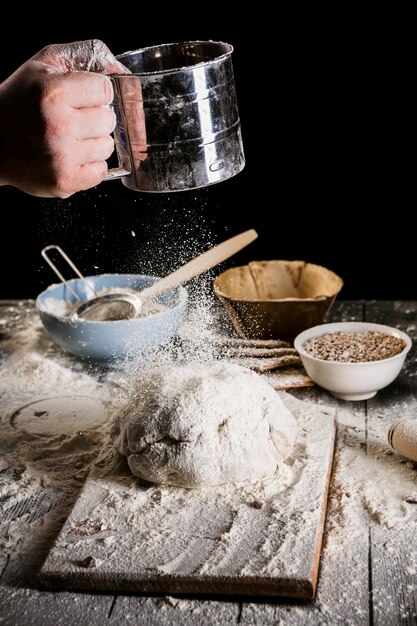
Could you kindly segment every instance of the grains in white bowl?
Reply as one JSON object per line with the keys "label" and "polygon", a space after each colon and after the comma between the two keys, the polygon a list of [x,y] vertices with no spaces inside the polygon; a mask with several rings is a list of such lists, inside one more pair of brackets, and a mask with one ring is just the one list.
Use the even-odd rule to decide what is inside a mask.
{"label": "grains in white bowl", "polygon": [[303,346],[307,353],[316,358],[327,361],[348,362],[353,363],[377,361],[387,359],[401,353],[406,346],[405,340],[382,332],[375,331],[359,332],[342,332],[327,333],[318,337],[314,337],[306,341]]}

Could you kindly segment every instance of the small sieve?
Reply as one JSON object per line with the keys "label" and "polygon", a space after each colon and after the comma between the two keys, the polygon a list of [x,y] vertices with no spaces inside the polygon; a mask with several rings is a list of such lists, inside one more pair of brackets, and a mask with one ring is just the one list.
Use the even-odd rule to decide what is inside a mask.
{"label": "small sieve", "polygon": [[[221,263],[255,240],[258,236],[255,230],[251,229],[233,237],[215,246],[187,263],[172,273],[146,288],[137,294],[120,292],[98,295],[75,265],[59,246],[53,245],[46,246],[41,253],[43,257],[76,299],[76,303],[69,316],[74,319],[80,318],[92,321],[115,321],[133,319],[140,314],[145,299],[153,298],[184,283]],[[47,252],[52,249],[56,249],[64,259],[91,292],[94,296],[86,301],[82,301],[74,291],[49,257]]]}
{"label": "small sieve", "polygon": [[[76,300],[76,302],[69,316],[74,319],[80,318],[92,321],[116,321],[132,319],[138,316],[142,307],[142,301],[140,297],[133,294],[119,292],[107,294],[98,295],[89,282],[82,274],[73,262],[63,250],[58,245],[48,245],[42,249],[41,254],[52,269]],[[56,250],[74,272],[84,283],[86,287],[86,291],[91,293],[93,297],[86,301],[82,301],[66,280],[48,254],[49,250]]]}

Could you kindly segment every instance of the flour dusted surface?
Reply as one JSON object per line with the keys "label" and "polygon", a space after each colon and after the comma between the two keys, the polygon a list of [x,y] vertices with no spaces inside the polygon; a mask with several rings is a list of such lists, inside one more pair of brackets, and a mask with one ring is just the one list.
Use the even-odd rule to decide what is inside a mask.
{"label": "flour dusted surface", "polygon": [[[79,392],[97,398],[115,398],[116,376],[107,374],[106,379],[55,348],[43,332],[32,303],[22,306],[3,306],[4,316],[0,318],[0,335],[4,369],[1,373],[2,393],[2,425],[0,473],[3,518],[0,529],[0,564],[8,563],[2,581],[5,585],[3,600],[10,594],[10,602],[4,610],[5,617],[13,603],[27,614],[36,603],[42,611],[41,598],[49,599],[51,595],[28,588],[50,547],[102,445],[108,445],[108,433],[106,429],[48,437],[29,435],[8,425],[10,414],[25,402],[50,394]],[[371,522],[374,539],[371,553],[397,570],[389,589],[379,584],[374,595],[374,605],[384,612],[399,604],[410,624],[410,587],[415,589],[417,513],[416,496],[416,464],[401,457],[390,449],[386,440],[387,429],[392,421],[401,417],[416,417],[417,406],[402,387],[390,405],[380,409],[369,430],[370,442],[367,449],[361,407],[344,405],[345,409],[339,414],[338,445],[318,592],[313,604],[244,603],[242,611],[236,610],[244,624],[348,624],[354,626],[367,623],[368,589],[368,526]],[[148,619],[149,623],[198,625],[209,622],[213,614],[222,625],[236,622],[223,614],[226,607],[235,607],[235,603],[196,599],[161,598],[132,596],[118,599],[112,615],[129,623],[139,623]],[[65,610],[74,619],[76,606],[82,613],[81,622],[99,623],[96,612],[108,596],[58,593],[59,603],[46,605],[51,623],[65,622]],[[120,481],[114,481],[114,486],[136,491],[136,500],[114,496],[113,489],[103,493],[113,504],[114,516],[118,506],[123,506],[132,529],[137,521],[143,501],[137,492],[138,480],[128,474]],[[108,528],[108,518],[102,519],[103,507],[99,506],[93,513],[100,524],[91,529],[89,555],[94,544],[117,547],[116,535]],[[279,468],[278,487],[284,495],[302,468],[290,459]],[[147,491],[155,513],[160,500],[167,504],[163,496],[170,488],[147,484]],[[264,513],[268,505],[268,498],[251,494],[248,509]],[[303,518],[297,521],[305,527],[312,523],[313,513],[307,504],[299,508]],[[411,358],[404,367],[404,379],[414,385],[416,368]],[[322,394],[313,401],[340,406],[339,402]],[[191,497],[210,492],[214,488],[201,490],[180,490]],[[415,335],[414,308],[410,313],[410,326],[402,329]],[[186,327],[183,334],[194,339],[200,332]],[[304,456],[314,467],[314,451],[307,450]],[[288,544],[291,565],[295,565],[294,552]],[[313,396],[308,390],[300,390],[300,397]],[[234,489],[234,485],[224,485],[214,490]],[[18,587],[9,587],[11,579],[18,581]],[[397,623],[388,617],[380,623]],[[85,604],[91,596],[90,613]],[[37,371],[36,378],[32,376],[33,366]],[[255,483],[243,483],[244,488]],[[222,539],[229,541],[227,532]]]}
{"label": "flour dusted surface", "polygon": [[[119,572],[123,580],[148,581],[179,577],[192,577],[216,586],[216,576],[231,584],[250,584],[251,577],[263,578],[266,586],[275,584],[275,578],[288,577],[295,581],[309,580],[321,532],[320,523],[324,511],[325,493],[325,478],[331,463],[334,432],[334,411],[301,402],[286,394],[280,394],[280,399],[296,419],[299,427],[294,450],[287,460],[279,465],[275,473],[255,480],[194,489],[150,484],[133,476],[123,458],[107,445],[100,458],[45,565],[49,572],[57,572],[59,578],[64,567],[73,584],[83,578],[102,576],[101,581],[112,580],[110,572]],[[98,565],[91,570],[79,565],[92,555]],[[220,582],[215,590],[225,593]]]}
{"label": "flour dusted surface", "polygon": [[130,468],[135,475],[152,482],[188,487],[197,487],[255,479],[275,473],[278,464],[287,458],[292,450],[296,433],[296,421],[271,386],[258,375],[240,366],[223,362],[214,362],[157,368],[141,375],[128,407],[117,420],[111,435],[116,449],[127,457]]}

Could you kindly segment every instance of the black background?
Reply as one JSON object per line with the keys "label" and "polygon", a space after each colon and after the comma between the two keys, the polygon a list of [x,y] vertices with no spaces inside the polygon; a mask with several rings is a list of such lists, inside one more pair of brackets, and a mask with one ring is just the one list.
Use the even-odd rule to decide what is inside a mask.
{"label": "black background", "polygon": [[43,264],[39,250],[48,243],[59,243],[87,274],[128,271],[163,274],[220,240],[251,227],[258,229],[259,240],[234,258],[231,265],[258,259],[302,259],[325,265],[342,276],[346,283],[341,295],[345,298],[413,298],[414,232],[406,226],[405,215],[415,204],[407,189],[411,167],[403,151],[405,114],[389,37],[379,37],[374,23],[359,16],[303,14],[285,15],[272,19],[258,7],[256,15],[240,15],[240,21],[213,14],[193,17],[193,7],[168,15],[157,7],[146,15],[140,7],[115,15],[107,15],[95,4],[97,15],[87,16],[81,7],[70,9],[84,14],[48,17],[48,26],[36,26],[11,50],[6,41],[0,41],[1,79],[5,78],[17,67],[46,44],[92,38],[102,38],[115,54],[143,46],[174,41],[209,39],[228,41],[235,46],[233,59],[247,165],[244,171],[232,180],[201,190],[169,195],[151,195],[129,191],[117,180],[64,201],[33,198],[9,187],[0,187],[2,281],[0,297],[32,297],[56,279]]}

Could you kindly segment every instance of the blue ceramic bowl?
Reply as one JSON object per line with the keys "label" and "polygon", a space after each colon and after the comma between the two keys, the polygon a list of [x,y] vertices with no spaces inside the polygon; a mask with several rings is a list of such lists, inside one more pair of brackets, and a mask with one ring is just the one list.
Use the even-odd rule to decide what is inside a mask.
{"label": "blue ceramic bowl", "polygon": [[[75,297],[64,284],[51,285],[37,297],[36,306],[45,329],[50,337],[63,349],[75,355],[96,363],[114,364],[128,358],[145,358],[157,348],[169,340],[178,330],[185,317],[187,302],[187,291],[182,287],[173,289],[157,297],[157,301],[168,307],[168,310],[145,317],[119,321],[92,321],[80,319],[71,320],[49,310],[47,299],[64,300],[75,303]],[[86,277],[96,292],[108,287],[127,287],[140,291],[156,281],[157,277],[133,274],[109,274]],[[91,292],[81,279],[74,279],[67,282],[82,302],[91,298]]]}

